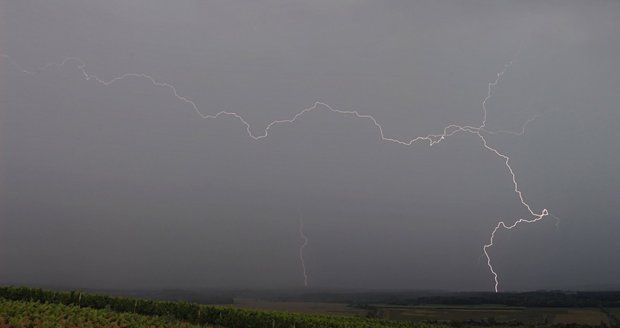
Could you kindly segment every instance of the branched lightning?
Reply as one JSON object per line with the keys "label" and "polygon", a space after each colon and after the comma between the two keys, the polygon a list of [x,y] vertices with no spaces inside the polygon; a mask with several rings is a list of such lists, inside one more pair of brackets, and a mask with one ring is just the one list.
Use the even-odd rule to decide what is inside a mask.
{"label": "branched lightning", "polygon": [[302,241],[302,242],[299,248],[299,258],[302,270],[304,281],[304,287],[308,287],[308,276],[303,252],[309,241],[307,237],[304,232],[303,218],[302,218],[300,214],[299,219],[299,235]]}
{"label": "branched lightning", "polygon": [[487,109],[486,105],[489,100],[492,97],[494,89],[500,81],[502,77],[513,64],[513,59],[506,64],[504,66],[502,70],[496,74],[496,79],[492,82],[488,83],[487,94],[482,102],[482,112],[483,116],[482,118],[482,122],[479,128],[481,129],[486,126],[487,118]]}
{"label": "branched lightning", "polygon": [[[521,135],[525,133],[525,127],[539,116],[539,114],[526,121],[518,132],[502,130],[493,131],[486,129],[487,119],[487,102],[492,98],[495,87],[499,84],[503,76],[513,64],[513,60],[505,64],[494,80],[488,84],[487,93],[482,102],[482,120],[479,126],[452,124],[448,125],[438,134],[430,134],[407,139],[400,139],[385,135],[383,126],[371,115],[362,114],[355,110],[342,110],[334,108],[325,103],[317,101],[311,106],[303,109],[290,118],[275,120],[268,124],[260,134],[254,134],[248,121],[242,116],[236,112],[222,111],[212,114],[204,114],[193,100],[180,94],[175,86],[166,82],[162,82],[147,74],[141,73],[126,73],[110,79],[106,81],[89,72],[86,64],[82,59],[75,57],[67,57],[59,63],[49,63],[34,71],[25,69],[13,61],[11,57],[5,54],[0,54],[11,65],[23,73],[29,75],[35,75],[52,67],[62,68],[69,63],[75,63],[75,67],[81,72],[82,78],[88,81],[94,81],[103,86],[108,86],[116,82],[128,79],[140,79],[149,81],[154,86],[168,89],[178,100],[191,106],[196,113],[203,119],[217,119],[223,117],[232,117],[244,124],[247,135],[254,140],[258,140],[268,137],[272,128],[282,125],[294,123],[309,112],[321,110],[357,119],[363,119],[369,121],[377,131],[381,141],[397,144],[403,146],[411,146],[419,142],[432,146],[458,133],[468,133],[477,136],[481,141],[483,148],[501,159],[511,178],[514,190],[523,207],[529,212],[531,217],[518,219],[511,224],[507,224],[503,221],[499,221],[492,231],[488,243],[483,246],[483,252],[487,259],[487,264],[494,280],[494,292],[499,291],[499,277],[493,266],[488,250],[493,246],[496,232],[501,228],[511,230],[524,223],[533,223],[541,220],[550,214],[547,209],[543,209],[539,212],[534,211],[526,200],[518,185],[515,172],[510,163],[510,157],[488,144],[484,134],[506,133],[516,135]],[[300,235],[304,241],[299,250],[300,259],[304,273],[304,285],[307,286],[307,278],[303,256],[303,249],[307,244],[307,239],[303,232],[303,223],[300,218]]]}
{"label": "branched lightning", "polygon": [[532,122],[539,118],[539,117],[543,115],[541,113],[537,113],[522,124],[520,129],[518,131],[506,130],[483,130],[487,133],[492,134],[509,134],[517,136],[521,136],[525,134],[526,127]]}

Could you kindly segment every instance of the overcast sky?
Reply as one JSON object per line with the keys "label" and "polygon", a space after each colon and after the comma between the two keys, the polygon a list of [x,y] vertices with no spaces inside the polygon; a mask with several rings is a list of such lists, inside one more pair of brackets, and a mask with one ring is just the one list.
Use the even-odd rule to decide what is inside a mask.
{"label": "overcast sky", "polygon": [[479,126],[488,85],[506,70],[487,103],[487,129],[519,132],[527,120],[523,135],[485,134],[489,145],[508,155],[525,199],[537,213],[546,208],[555,216],[509,231],[499,230],[489,252],[503,291],[548,288],[601,288],[620,286],[620,223],[618,219],[620,140],[620,1],[321,1],[0,0],[0,173],[0,283],[76,286],[98,288],[218,287],[303,287],[299,225],[301,218],[309,243],[303,250],[310,287],[493,290],[493,279],[481,250],[498,220],[532,219],[516,195],[504,160],[484,148],[478,136],[461,132],[431,147],[421,142],[409,147],[383,141],[372,121],[331,112],[320,106],[293,123],[272,126],[269,137],[256,141],[249,137],[241,121],[230,116],[203,120],[189,103],[143,77],[126,78],[105,86],[93,79],[85,80],[78,59],[54,67],[67,57],[79,57],[88,73],[107,81],[127,73],[143,73],[174,86],[180,96],[193,100],[203,115],[227,110],[243,116],[256,136],[273,120],[288,119],[318,101],[340,110],[355,110],[374,117],[382,125],[386,137],[405,140],[440,132],[450,123]]}

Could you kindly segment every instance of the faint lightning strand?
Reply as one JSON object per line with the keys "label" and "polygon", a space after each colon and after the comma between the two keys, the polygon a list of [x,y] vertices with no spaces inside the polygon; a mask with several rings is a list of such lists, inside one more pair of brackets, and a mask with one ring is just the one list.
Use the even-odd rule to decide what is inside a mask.
{"label": "faint lightning strand", "polygon": [[302,243],[299,248],[299,257],[303,275],[304,281],[304,287],[308,287],[308,276],[303,252],[309,241],[307,237],[304,232],[303,218],[302,218],[300,214],[299,219],[299,234],[302,241]]}
{"label": "faint lightning strand", "polygon": [[[360,113],[354,110],[341,110],[333,108],[325,103],[317,101],[311,106],[302,110],[289,119],[274,120],[266,126],[262,134],[255,135],[252,131],[251,126],[240,114],[234,112],[222,111],[215,114],[203,114],[195,102],[189,98],[181,95],[174,85],[159,81],[150,75],[142,73],[126,73],[106,81],[89,72],[84,61],[76,57],[67,57],[59,63],[49,63],[35,71],[26,70],[12,60],[10,56],[1,54],[13,66],[23,73],[29,75],[33,75],[53,67],[63,67],[69,62],[77,62],[76,68],[81,71],[83,78],[88,81],[92,80],[102,85],[107,86],[119,81],[131,78],[145,79],[151,82],[154,86],[168,88],[177,99],[191,106],[200,117],[206,119],[216,119],[222,116],[231,116],[237,119],[245,126],[248,136],[255,140],[266,138],[273,127],[280,125],[293,123],[309,112],[322,109],[329,112],[361,119],[369,120],[377,129],[381,141],[395,143],[404,146],[411,146],[417,142],[424,142],[432,146],[458,133],[463,132],[476,135],[482,140],[483,148],[493,153],[498,157],[502,159],[512,179],[514,190],[522,204],[528,211],[533,219],[519,219],[511,225],[506,225],[503,220],[497,224],[491,234],[488,244],[484,245],[483,250],[486,257],[488,267],[494,278],[494,289],[497,293],[499,286],[499,277],[492,264],[491,258],[487,250],[494,245],[495,233],[501,228],[508,230],[515,228],[522,223],[533,223],[539,221],[549,214],[548,209],[543,209],[540,213],[536,213],[526,201],[518,185],[515,172],[511,166],[509,157],[489,145],[482,133],[496,134],[501,133],[508,133],[516,135],[524,135],[526,125],[538,117],[537,115],[524,123],[520,132],[515,132],[502,130],[496,131],[486,130],[487,114],[487,103],[493,95],[493,91],[500,81],[502,77],[513,64],[513,60],[509,61],[497,75],[495,80],[488,84],[487,94],[482,103],[482,109],[483,115],[481,125],[477,127],[472,126],[453,124],[446,126],[441,134],[430,134],[409,139],[402,140],[386,136],[383,126],[371,115]],[[307,244],[307,239],[303,234],[303,225],[300,220],[300,233],[305,242],[300,249],[300,257],[304,271],[305,284],[307,284],[307,277],[305,273],[305,264],[303,260],[303,248]]]}
{"label": "faint lightning strand", "polygon": [[482,129],[480,130],[489,134],[508,134],[516,136],[521,136],[525,134],[526,127],[531,123],[543,115],[540,113],[538,113],[533,116],[524,122],[519,130],[520,131],[502,130],[490,130]]}
{"label": "faint lightning strand", "polygon": [[505,64],[501,71],[497,73],[496,78],[493,82],[488,83],[487,95],[482,102],[482,109],[483,115],[482,122],[479,128],[481,129],[486,126],[488,112],[486,107],[487,103],[492,96],[495,88],[499,83],[502,77],[513,64],[513,60],[512,60]]}
{"label": "faint lightning strand", "polygon": [[536,120],[545,115],[551,112],[557,111],[559,108],[551,108],[551,109],[537,113],[531,117],[523,123],[518,131],[506,130],[489,130],[481,128],[480,131],[493,135],[500,134],[508,134],[516,136],[521,136],[525,134],[527,126]]}

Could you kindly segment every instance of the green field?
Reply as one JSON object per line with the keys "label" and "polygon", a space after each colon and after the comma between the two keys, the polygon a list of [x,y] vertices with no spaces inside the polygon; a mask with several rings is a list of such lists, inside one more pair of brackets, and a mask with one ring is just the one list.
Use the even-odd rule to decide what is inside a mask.
{"label": "green field", "polygon": [[[74,321],[86,318],[91,321],[100,319],[104,323],[98,326],[117,326],[117,316],[124,316],[128,320],[136,320],[140,322],[117,327],[150,327],[148,320],[158,323],[165,319],[164,326],[173,326],[184,325],[191,328],[192,324],[200,326],[269,328],[346,328],[350,327],[371,328],[438,328],[447,326],[434,324],[393,321],[355,317],[289,313],[281,311],[264,311],[241,309],[223,306],[215,306],[184,302],[163,301],[92,294],[75,291],[71,292],[62,292],[30,288],[0,287],[0,296],[6,309],[1,311],[9,327],[33,326],[42,327],[57,327],[72,326]],[[54,317],[66,320],[61,325],[54,325]],[[29,315],[42,310],[45,315],[36,317]],[[83,325],[78,323],[76,327],[85,327],[96,326],[87,322]],[[109,319],[107,323],[105,317]]]}
{"label": "green field", "polygon": [[129,313],[118,313],[104,309],[81,308],[76,306],[70,306],[59,304],[55,304],[21,301],[10,301],[0,299],[0,327],[177,327],[182,328],[201,327],[170,318],[155,316],[148,316]]}
{"label": "green field", "polygon": [[617,327],[620,308],[572,307],[530,307],[495,305],[400,305],[377,304],[362,306],[350,306],[345,303],[328,302],[272,301],[253,299],[237,299],[234,305],[218,306],[178,301],[163,301],[85,293],[79,291],[65,292],[28,288],[0,287],[0,328],[9,327],[231,327],[278,328],[438,328],[457,327],[461,328],[498,327],[578,327]]}

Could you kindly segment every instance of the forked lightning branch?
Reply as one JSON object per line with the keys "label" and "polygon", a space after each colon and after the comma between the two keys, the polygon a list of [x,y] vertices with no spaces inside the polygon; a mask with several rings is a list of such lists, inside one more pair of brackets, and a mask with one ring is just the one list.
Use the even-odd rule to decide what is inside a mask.
{"label": "forked lightning branch", "polygon": [[[482,116],[480,125],[475,126],[456,124],[451,124],[443,128],[440,133],[421,136],[409,139],[404,139],[387,135],[382,125],[371,115],[361,113],[355,110],[341,110],[319,101],[315,102],[312,106],[302,109],[290,118],[274,120],[265,127],[261,133],[254,134],[250,124],[243,116],[235,112],[227,111],[221,111],[214,114],[207,114],[191,99],[181,94],[177,88],[172,84],[160,81],[150,75],[142,73],[126,73],[107,80],[102,79],[88,70],[86,64],[82,59],[75,57],[68,57],[57,63],[49,63],[36,70],[29,70],[22,67],[6,54],[2,54],[1,57],[23,74],[34,75],[54,67],[61,68],[73,64],[81,74],[83,79],[93,81],[102,86],[107,86],[128,79],[140,79],[150,81],[153,86],[166,90],[179,101],[189,106],[203,119],[216,119],[224,117],[233,117],[243,125],[247,134],[251,139],[256,140],[267,138],[271,130],[280,126],[293,123],[301,119],[308,113],[314,111],[325,111],[335,113],[346,117],[368,121],[369,127],[375,129],[380,140],[387,143],[393,143],[406,147],[411,147],[419,144],[431,147],[451,137],[461,133],[474,135],[479,138],[483,148],[494,155],[505,167],[513,187],[514,192],[522,205],[529,213],[528,217],[514,219],[507,223],[503,221],[499,221],[492,230],[488,241],[483,245],[483,252],[487,260],[487,264],[493,279],[493,288],[495,292],[499,291],[499,275],[494,267],[488,251],[494,244],[495,235],[499,229],[512,230],[523,224],[537,222],[550,215],[548,209],[535,210],[528,203],[518,184],[515,171],[511,165],[509,156],[497,148],[489,145],[485,136],[490,134],[505,133],[516,135],[523,135],[527,124],[534,120],[537,116],[526,121],[519,132],[487,129],[487,103],[493,95],[494,89],[511,66],[513,61],[509,61],[488,85],[487,92],[481,103]],[[307,287],[307,276],[303,259],[303,249],[307,244],[307,239],[303,233],[303,222],[300,221],[300,234],[304,240],[299,256],[303,266],[304,283]]]}

